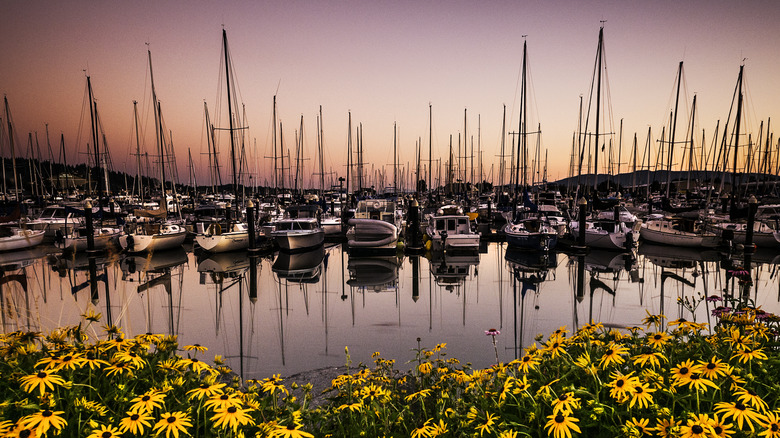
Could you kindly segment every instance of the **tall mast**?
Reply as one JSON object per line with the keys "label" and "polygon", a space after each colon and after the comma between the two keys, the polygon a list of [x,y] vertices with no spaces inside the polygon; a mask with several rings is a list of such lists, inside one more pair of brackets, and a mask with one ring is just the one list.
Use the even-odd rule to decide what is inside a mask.
{"label": "tall mast", "polygon": [[5,108],[6,120],[8,127],[8,132],[9,142],[12,164],[12,170],[14,177],[14,186],[15,192],[14,199],[18,201],[19,199],[19,188],[16,167],[14,140],[13,124],[12,124],[10,111],[7,96],[4,96],[4,104]]}
{"label": "tall mast", "polygon": [[[227,41],[226,30],[223,28],[223,36],[224,56],[226,76],[227,99],[228,103],[229,127],[231,150],[231,157],[233,188],[234,196],[238,197],[238,189],[236,165],[236,157],[234,133],[231,92],[230,77],[230,64],[228,46]],[[240,211],[238,205],[235,205],[236,211]],[[237,219],[238,215],[235,216]]]}
{"label": "tall mast", "polygon": [[278,175],[277,150],[277,131],[276,124],[277,120],[276,107],[276,95],[274,95],[273,100],[273,120],[272,124],[273,130],[272,135],[273,133],[273,146],[274,174],[274,183],[275,191],[278,193],[280,185]]}
{"label": "tall mast", "polygon": [[[350,187],[352,168],[353,161],[352,140],[352,133],[351,129],[352,127],[351,112],[348,112],[348,133],[347,146],[348,150],[347,159],[347,166],[346,189],[347,193],[351,193]],[[349,196],[346,201],[349,202]],[[339,193],[339,198],[341,195]],[[343,210],[346,211],[346,208]]]}
{"label": "tall mast", "polygon": [[[690,143],[689,162],[688,169],[687,186],[687,190],[690,191],[691,178],[691,174],[693,170],[694,150],[694,125],[696,109],[696,95],[694,94],[692,106],[691,122],[690,129],[691,134]],[[703,143],[702,146],[703,149]]]}
{"label": "tall mast", "polygon": [[503,113],[501,133],[501,150],[500,154],[499,177],[499,186],[503,192],[504,181],[505,167],[505,149],[506,127],[506,103],[503,106]]}
{"label": "tall mast", "polygon": [[739,141],[742,106],[743,99],[742,86],[744,64],[740,66],[737,84],[738,99],[735,123],[734,146],[734,154],[732,179],[731,202],[730,219],[734,220],[734,215],[736,208],[737,182],[737,169],[738,163]]}
{"label": "tall mast", "polygon": [[428,191],[430,192],[432,188],[431,185],[433,184],[432,177],[432,117],[432,105],[433,104],[429,103],[429,147],[428,180]]}
{"label": "tall mast", "polygon": [[677,83],[677,88],[674,113],[672,123],[671,135],[669,142],[668,164],[667,168],[666,197],[668,198],[670,194],[670,188],[673,159],[673,155],[675,140],[677,116],[682,75],[683,61],[680,61],[679,65]]}
{"label": "tall mast", "polygon": [[597,193],[598,189],[598,175],[599,171],[598,164],[598,154],[600,147],[599,141],[600,115],[601,81],[603,58],[602,60],[603,50],[603,24],[600,29],[599,34],[597,53],[597,85],[596,104],[595,125],[596,123],[595,132],[595,140],[596,142],[594,150],[594,197]]}
{"label": "tall mast", "polygon": [[140,140],[138,122],[137,101],[133,100],[134,112],[135,131],[136,137],[136,153],[137,175],[139,195],[142,205],[144,198],[143,191],[142,172],[141,163],[140,144]]}
{"label": "tall mast", "polygon": [[[98,129],[96,119],[97,104],[94,100],[90,76],[87,76],[87,80],[89,100],[90,106],[89,104],[92,129],[92,136],[96,170],[97,170],[99,176],[100,169]],[[102,185],[98,182],[98,205],[102,206],[103,190]]]}
{"label": "tall mast", "polygon": [[321,197],[324,193],[325,184],[324,181],[324,138],[323,127],[322,104],[319,107],[319,144],[320,166],[320,183]]}
{"label": "tall mast", "polygon": [[394,194],[398,194],[397,175],[397,156],[398,158],[397,151],[397,124],[398,123],[394,122],[393,148],[394,155],[393,160],[394,160],[393,165],[393,188]]}

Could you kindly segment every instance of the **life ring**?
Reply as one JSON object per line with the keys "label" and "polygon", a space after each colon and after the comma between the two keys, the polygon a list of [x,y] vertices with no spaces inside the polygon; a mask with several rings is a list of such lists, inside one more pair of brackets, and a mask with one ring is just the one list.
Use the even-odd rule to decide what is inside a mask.
{"label": "life ring", "polygon": [[209,226],[207,234],[210,235],[221,235],[222,233],[221,225],[218,223],[213,223]]}
{"label": "life ring", "polygon": [[381,206],[381,205],[380,201],[375,201],[373,202],[373,206],[375,209],[379,209]]}
{"label": "life ring", "polygon": [[173,224],[172,224],[168,226],[168,231],[172,233],[175,233],[180,231],[180,229],[179,225]]}

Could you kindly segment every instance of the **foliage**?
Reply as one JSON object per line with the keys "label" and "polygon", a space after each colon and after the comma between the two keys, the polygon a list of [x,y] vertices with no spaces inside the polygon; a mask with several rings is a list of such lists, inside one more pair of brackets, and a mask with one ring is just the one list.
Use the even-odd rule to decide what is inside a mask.
{"label": "foliage", "polygon": [[[417,345],[410,372],[397,371],[394,361],[375,354],[373,367],[353,366],[346,350],[348,371],[331,382],[324,405],[312,406],[311,385],[287,387],[279,376],[244,383],[215,357],[213,366],[199,359],[207,349],[196,344],[179,349],[174,336],[145,334],[126,339],[119,327],[105,326],[105,337],[88,336],[101,316],[89,311],[81,325],[58,329],[49,334],[17,332],[0,335],[0,394],[0,436],[81,436],[98,437],[139,436],[244,436],[277,437],[345,436],[452,437],[585,436],[780,437],[780,362],[778,317],[739,302],[717,303],[715,328],[682,319],[666,322],[663,315],[648,315],[642,327],[629,327],[621,331],[590,323],[571,335],[564,327],[525,349],[521,358],[480,371],[447,356],[445,343],[429,349]],[[689,308],[721,299],[700,297],[680,303]],[[486,333],[493,342],[500,333],[491,329]]]}

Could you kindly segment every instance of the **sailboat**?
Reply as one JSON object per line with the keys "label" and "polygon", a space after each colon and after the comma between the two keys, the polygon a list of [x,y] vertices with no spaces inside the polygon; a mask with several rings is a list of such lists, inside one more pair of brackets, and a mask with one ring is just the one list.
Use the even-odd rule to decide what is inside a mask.
{"label": "sailboat", "polygon": [[[223,229],[222,224],[214,222],[202,233],[196,235],[196,242],[204,251],[215,253],[232,251],[245,249],[249,247],[249,239],[257,236],[249,236],[248,225],[235,218],[228,221]],[[232,93],[230,79],[232,75],[226,32],[223,28],[223,46],[226,77],[230,142],[231,146],[231,164],[233,172],[233,184],[234,194],[238,193],[235,135],[234,131],[242,128],[234,128],[233,123]]]}
{"label": "sailboat", "polygon": [[[166,202],[165,175],[165,163],[164,132],[161,111],[154,85],[151,56],[151,52],[147,49],[149,64],[151,85],[158,150],[160,155],[162,195],[159,210],[134,210],[134,222],[127,226],[125,232],[119,239],[120,246],[129,253],[137,253],[149,251],[159,251],[181,247],[187,235],[187,231],[182,225],[182,221],[174,222],[167,220],[168,207]],[[137,111],[134,111],[136,121],[135,125],[137,129]],[[138,218],[144,218],[151,221],[139,221]]]}
{"label": "sailboat", "polygon": [[[525,174],[527,151],[527,126],[526,122],[527,114],[527,90],[526,86],[527,42],[523,44],[523,52],[520,109],[521,113],[519,125],[520,140],[518,141],[517,160],[519,164],[522,156],[523,176],[522,184],[524,188],[523,199],[523,218],[514,217],[514,220],[508,220],[503,230],[507,243],[510,247],[514,247],[537,250],[549,250],[555,248],[558,238],[558,232],[546,216],[540,213],[537,206],[530,199],[526,187],[526,172]],[[516,187],[519,182],[519,174],[515,179]],[[515,170],[519,172],[520,165]]]}

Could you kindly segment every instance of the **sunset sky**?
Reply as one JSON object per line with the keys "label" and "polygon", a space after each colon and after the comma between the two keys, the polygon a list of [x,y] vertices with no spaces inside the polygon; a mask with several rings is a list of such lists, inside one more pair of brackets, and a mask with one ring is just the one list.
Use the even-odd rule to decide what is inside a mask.
{"label": "sunset sky", "polygon": [[[726,121],[740,65],[745,62],[746,131],[757,137],[761,121],[780,114],[780,3],[773,0],[735,1],[403,1],[140,1],[124,2],[4,0],[0,4],[0,91],[7,97],[19,142],[17,155],[26,157],[28,132],[36,132],[43,151],[47,122],[55,154],[63,133],[70,163],[84,162],[89,120],[82,120],[86,72],[90,75],[115,169],[136,173],[132,100],[138,100],[146,151],[154,153],[153,121],[151,117],[147,46],[152,52],[156,88],[168,130],[172,131],[181,181],[186,182],[188,147],[195,161],[200,184],[206,183],[204,100],[214,112],[220,92],[221,32],[225,26],[242,100],[246,107],[254,181],[272,183],[271,135],[273,95],[277,95],[279,120],[284,124],[284,147],[294,149],[294,131],[304,116],[307,179],[315,171],[316,119],[320,104],[323,111],[326,170],[345,176],[348,111],[352,113],[353,126],[363,124],[365,159],[376,168],[392,164],[393,124],[398,126],[400,162],[414,166],[414,144],[420,138],[427,159],[429,102],[433,108],[433,156],[447,160],[449,136],[462,135],[467,110],[467,135],[477,143],[479,123],[485,173],[497,182],[503,106],[507,106],[507,131],[517,131],[522,45],[527,34],[530,82],[529,127],[542,123],[541,147],[549,153],[549,179],[567,177],[573,135],[577,128],[580,95],[587,101],[601,20],[604,28],[610,99],[607,103],[615,131],[623,118],[624,163],[635,132],[643,146],[650,126],[656,141],[673,108],[677,65],[684,60],[685,78],[676,140],[685,137],[693,94],[697,94],[697,143],[704,129],[707,148],[712,140],[717,120]],[[2,155],[9,155],[4,138]]]}

